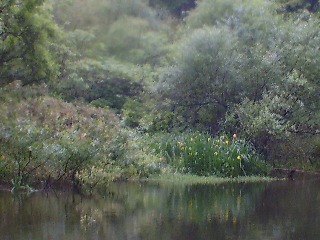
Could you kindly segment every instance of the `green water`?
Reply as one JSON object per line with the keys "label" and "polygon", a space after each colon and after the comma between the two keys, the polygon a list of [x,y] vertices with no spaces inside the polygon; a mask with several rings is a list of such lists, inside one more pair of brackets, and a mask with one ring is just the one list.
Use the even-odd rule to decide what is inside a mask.
{"label": "green water", "polygon": [[130,240],[147,239],[215,239],[219,240],[230,239],[320,239],[320,182],[312,181],[300,182],[296,181],[290,182],[280,182],[240,184],[231,183],[213,186],[204,185],[182,186],[163,185],[152,183],[135,183],[117,184],[107,190],[112,193],[97,195],[91,198],[87,198],[64,192],[21,194],[13,195],[9,192],[0,192],[0,240],[50,240],[73,239],[77,240],[100,239],[126,239]]}

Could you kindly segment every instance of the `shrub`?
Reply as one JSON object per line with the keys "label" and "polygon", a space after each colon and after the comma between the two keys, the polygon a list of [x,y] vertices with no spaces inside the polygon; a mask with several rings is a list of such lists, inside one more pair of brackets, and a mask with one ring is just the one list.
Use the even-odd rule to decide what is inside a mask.
{"label": "shrub", "polygon": [[144,134],[144,135],[134,131],[130,131],[126,147],[127,151],[124,157],[124,163],[127,167],[124,167],[125,175],[127,177],[147,177],[153,174],[157,174],[165,170],[167,163],[163,160],[165,159],[152,148],[152,139],[148,134]]}
{"label": "shrub", "polygon": [[[31,95],[22,100],[9,98],[11,97],[6,95],[6,101],[0,101],[0,109],[2,113],[0,123],[1,154],[6,160],[5,168],[10,170],[15,182],[20,182],[16,185],[25,185],[30,182],[49,179],[58,180],[63,179],[71,181],[75,183],[82,179],[78,179],[79,174],[86,171],[94,166],[104,169],[110,168],[108,165],[120,164],[119,160],[123,153],[126,139],[119,125],[119,121],[115,114],[109,110],[78,104],[67,103],[58,99],[47,96],[39,96],[36,94]],[[2,88],[3,94],[9,90],[15,95],[19,92],[28,91],[28,88],[23,89],[15,87]],[[12,114],[12,109],[16,110]]]}

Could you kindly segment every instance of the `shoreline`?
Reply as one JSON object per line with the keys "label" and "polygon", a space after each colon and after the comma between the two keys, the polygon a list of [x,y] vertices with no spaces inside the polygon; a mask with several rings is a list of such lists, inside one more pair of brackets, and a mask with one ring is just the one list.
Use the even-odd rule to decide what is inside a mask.
{"label": "shoreline", "polygon": [[[212,176],[200,176],[188,174],[174,173],[165,173],[157,175],[152,175],[147,178],[139,178],[116,181],[111,183],[128,182],[137,183],[141,182],[160,183],[165,183],[181,185],[192,185],[196,184],[211,185],[229,183],[243,183],[266,182],[283,180],[292,181],[296,181],[316,179],[320,179],[320,173],[316,171],[307,171],[295,169],[291,169],[273,168],[267,176],[243,176],[232,178]],[[47,186],[43,186],[40,182],[35,182],[31,184],[29,190],[36,191],[47,191],[56,190],[81,192],[81,187],[74,187],[72,183],[68,181],[64,180],[63,181],[53,182]],[[0,181],[0,191],[12,191],[12,183],[5,181]],[[27,191],[28,187],[23,186],[16,191]]]}
{"label": "shoreline", "polygon": [[[274,178],[267,176],[264,177],[260,176],[252,176],[244,177],[228,178],[212,176],[200,176],[188,174],[174,173],[167,173],[163,174],[157,175],[152,175],[148,178],[132,179],[111,182],[115,184],[123,182],[127,182],[136,183],[143,182],[156,183],[154,182],[162,183],[166,183],[186,185],[201,184],[205,185],[207,184],[211,185],[227,183],[231,182],[236,183],[265,182],[279,180],[279,178]],[[76,189],[73,187],[71,182],[63,181],[50,184],[48,187],[39,187],[42,185],[39,183],[30,184],[30,189],[38,192],[39,191],[63,190],[64,191],[81,191],[81,186],[80,189]],[[12,191],[12,184],[5,182],[0,182],[0,191]],[[22,191],[27,191],[28,187],[21,186],[21,189],[18,189],[17,192]]]}

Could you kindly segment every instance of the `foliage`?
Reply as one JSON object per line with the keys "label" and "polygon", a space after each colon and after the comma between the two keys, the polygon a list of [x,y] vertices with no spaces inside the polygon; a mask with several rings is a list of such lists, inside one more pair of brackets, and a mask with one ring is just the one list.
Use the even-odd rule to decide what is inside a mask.
{"label": "foliage", "polygon": [[96,61],[92,59],[83,59],[68,67],[66,75],[59,84],[53,83],[51,87],[55,94],[60,96],[67,101],[73,101],[80,99],[97,107],[110,107],[117,110],[119,112],[128,98],[137,96],[142,92],[143,87],[139,80],[144,71],[141,67],[140,69],[134,68],[130,65],[122,65],[115,61]]}
{"label": "foliage", "polygon": [[87,33],[88,36],[93,36],[91,44],[81,48],[81,53],[91,58],[98,59],[98,56],[104,59],[108,56],[112,56],[123,61],[127,61],[138,64],[157,63],[164,54],[167,41],[167,33],[169,28],[163,25],[158,17],[156,12],[143,1],[139,0],[130,1],[126,0],[120,0],[94,1],[94,4],[88,1],[73,0],[69,5],[62,1],[55,1],[53,4],[53,10],[56,20],[69,32]]}
{"label": "foliage", "polygon": [[145,135],[135,131],[130,131],[128,140],[127,145],[127,151],[124,157],[124,162],[129,168],[130,172],[127,171],[127,176],[136,177],[138,176],[143,177],[148,177],[153,174],[158,174],[166,170],[168,167],[162,156],[156,154],[156,152],[150,146],[150,142],[149,134]]}
{"label": "foliage", "polygon": [[106,36],[106,52],[122,60],[140,64],[151,63],[157,63],[159,56],[162,56],[165,51],[164,47],[163,47],[166,42],[166,36],[160,32],[152,31],[150,29],[150,24],[146,20],[138,18],[128,17],[123,17],[112,24]]}
{"label": "foliage", "polygon": [[[234,51],[236,47],[236,40],[233,34],[226,29],[209,29],[205,28],[196,31],[186,40],[181,43],[180,54],[177,67],[169,68],[167,73],[163,76],[166,83],[165,88],[160,90],[171,99],[175,109],[182,117],[187,124],[194,125],[197,123],[204,124],[210,124],[218,121],[226,110],[228,102],[236,101],[241,92],[241,88],[233,75],[233,65],[232,60],[237,58],[237,53]],[[208,113],[212,113],[210,117],[202,113]]]}
{"label": "foliage", "polygon": [[128,16],[140,18],[149,19],[149,21],[154,21],[156,17],[156,13],[142,0],[117,0],[95,1],[89,1],[73,0],[69,1],[60,0],[52,2],[54,14],[56,19],[60,25],[64,25],[68,29],[73,29],[78,28],[83,30],[87,30],[94,26],[92,30],[97,30],[101,27],[108,28],[111,23],[119,19],[124,16]]}
{"label": "foliage", "polygon": [[283,136],[300,131],[312,131],[311,129],[317,127],[308,121],[305,115],[308,111],[309,117],[311,113],[307,109],[311,106],[307,103],[313,94],[314,89],[312,83],[311,83],[301,75],[299,76],[294,70],[293,73],[286,77],[281,82],[270,87],[269,91],[264,93],[259,101],[250,101],[247,99],[243,100],[241,104],[236,106],[234,111],[231,112],[237,115],[236,118],[242,123],[237,127],[241,128],[251,137],[255,136],[259,131],[263,131],[275,136]]}
{"label": "foliage", "polygon": [[237,4],[239,4],[239,1],[237,2],[229,0],[225,1],[220,0],[216,1],[202,1],[200,2],[195,10],[191,12],[187,19],[187,24],[193,28],[200,28],[205,25],[215,25],[218,21],[222,21],[226,18],[233,14],[233,13],[236,7],[237,9]]}
{"label": "foliage", "polygon": [[[216,131],[219,127],[218,123],[222,120],[228,108],[245,97],[255,100],[259,99],[264,91],[274,82],[279,81],[283,73],[279,64],[277,54],[273,52],[279,38],[276,27],[279,20],[266,10],[259,10],[255,3],[249,4],[241,1],[241,7],[236,5],[234,1],[228,2],[230,13],[225,16],[221,16],[220,20],[214,21],[201,10],[210,12],[221,4],[225,7],[223,2],[203,1],[195,11],[187,18],[188,31],[186,35],[176,47],[179,51],[175,55],[175,66],[168,69],[163,78],[164,85],[163,89],[164,95],[171,99],[177,113],[183,117],[188,124],[200,129]],[[202,23],[193,25],[192,18]],[[253,18],[246,17],[253,15]]]}
{"label": "foliage", "polygon": [[295,0],[291,1],[283,0],[276,0],[276,2],[279,2],[280,6],[278,9],[279,12],[298,12],[302,10],[307,10],[311,12],[315,12],[319,11],[319,1],[317,0]]}
{"label": "foliage", "polygon": [[56,78],[58,73],[54,55],[50,48],[57,32],[57,28],[51,17],[49,12],[44,9],[42,0],[19,1],[15,0],[6,0],[0,2],[0,62],[1,66],[0,70],[1,84],[4,84],[19,79],[26,83],[37,81],[43,81]]}
{"label": "foliage", "polygon": [[196,5],[196,1],[194,0],[149,0],[149,4],[152,6],[157,7],[158,5],[161,7],[165,6],[165,7],[169,9],[169,11],[179,17],[183,17],[185,12],[192,10]]}
{"label": "foliage", "polygon": [[[119,162],[124,150],[125,136],[121,132],[117,118],[111,111],[104,109],[100,109],[80,104],[67,103],[57,99],[47,96],[36,96],[24,98],[22,93],[22,99],[13,101],[8,97],[5,102],[1,102],[1,151],[14,175],[14,178],[22,179],[20,184],[25,184],[36,180],[37,178],[48,181],[53,180],[70,180],[76,183],[76,178],[80,172],[97,165],[102,169],[121,163]],[[16,94],[27,90],[18,86],[18,90],[15,86],[2,89],[2,94],[9,90]],[[10,109],[15,109],[14,114]]]}
{"label": "foliage", "polygon": [[[64,41],[61,45],[57,47],[60,56],[61,74],[58,80],[50,84],[55,94],[68,101],[73,101],[80,99],[97,107],[111,107],[118,113],[122,112],[122,108],[127,101],[133,101],[138,98],[143,91],[150,87],[154,77],[155,65],[162,63],[167,50],[168,34],[169,28],[164,26],[158,18],[155,12],[143,1],[138,0],[132,1],[116,1],[110,0],[102,2],[94,1],[94,3],[75,0],[70,2],[58,1],[51,2],[54,16],[56,20],[65,30],[63,37]],[[79,20],[79,11],[84,13]]]}
{"label": "foliage", "polygon": [[266,175],[268,167],[262,160],[260,156],[256,153],[253,147],[245,141],[237,138],[236,133],[230,138],[224,135],[214,138],[208,134],[196,133],[187,133],[189,134],[173,135],[170,136],[166,135],[156,138],[153,143],[149,144],[149,148],[155,153],[166,158],[167,163],[182,172],[205,176],[214,175],[220,177],[233,177],[255,175]]}
{"label": "foliage", "polygon": [[[274,84],[268,92],[264,93],[261,100],[255,102],[251,100],[245,99],[226,114],[224,125],[224,129],[231,131],[237,131],[242,133],[247,138],[252,140],[259,151],[265,155],[270,160],[280,159],[283,163],[285,158],[287,162],[293,161],[292,152],[295,152],[295,158],[302,162],[298,165],[305,165],[308,160],[312,163],[310,154],[306,154],[308,147],[301,147],[301,140],[307,135],[313,139],[317,133],[319,126],[318,116],[319,112],[316,109],[310,110],[317,99],[312,97],[314,89],[313,84],[301,75],[299,76],[295,70],[294,72],[282,80],[278,85]],[[282,148],[277,148],[280,146],[287,146]]]}
{"label": "foliage", "polygon": [[[238,132],[253,142],[256,148],[270,160],[274,161],[276,145],[282,142],[283,146],[302,141],[307,133],[313,139],[319,132],[319,104],[317,95],[319,91],[319,83],[318,79],[319,66],[318,59],[319,49],[316,45],[319,41],[319,32],[316,27],[319,23],[319,19],[311,14],[308,19],[298,18],[284,18],[276,13],[275,8],[270,2],[260,1],[200,1],[199,5],[186,19],[186,27],[177,44],[174,55],[175,65],[167,68],[162,75],[162,84],[159,89],[163,101],[169,103],[167,109],[175,115],[173,125],[180,125],[182,120],[184,127],[210,131],[214,133],[223,129],[227,132]],[[290,163],[290,151],[284,147],[280,155]],[[309,155],[302,151],[298,155]],[[265,8],[261,9],[261,4],[265,4]]]}
{"label": "foliage", "polygon": [[133,128],[139,127],[140,123],[141,115],[143,113],[144,109],[141,102],[140,102],[136,100],[129,99],[124,105],[122,110],[123,116],[124,121],[126,126]]}

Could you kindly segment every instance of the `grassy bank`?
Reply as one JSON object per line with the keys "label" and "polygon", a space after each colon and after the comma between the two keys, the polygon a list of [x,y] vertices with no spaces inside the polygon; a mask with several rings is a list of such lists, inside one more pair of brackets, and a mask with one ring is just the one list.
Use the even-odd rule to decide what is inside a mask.
{"label": "grassy bank", "polygon": [[253,176],[242,176],[234,178],[223,177],[209,176],[200,176],[188,174],[172,173],[170,174],[168,173],[155,176],[151,176],[150,178],[144,180],[149,182],[168,183],[178,185],[193,185],[198,184],[207,185],[227,183],[239,183],[260,182],[266,182],[278,180],[280,179],[276,178],[269,177]]}

